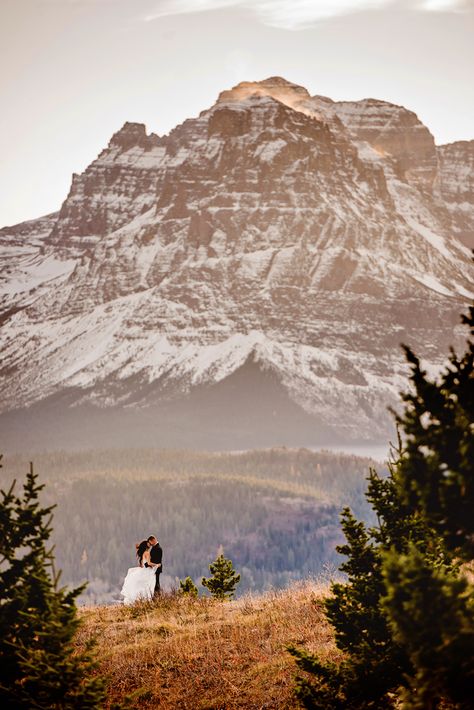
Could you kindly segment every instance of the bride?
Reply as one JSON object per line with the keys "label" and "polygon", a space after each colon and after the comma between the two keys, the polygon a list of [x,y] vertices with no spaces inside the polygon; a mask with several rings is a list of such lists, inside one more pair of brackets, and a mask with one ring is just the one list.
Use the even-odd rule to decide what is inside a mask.
{"label": "bride", "polygon": [[136,545],[136,553],[138,560],[139,566],[135,567],[129,568],[122,587],[121,594],[124,598],[124,604],[131,604],[138,600],[149,599],[153,598],[156,578],[154,568],[146,566],[150,564],[150,545],[147,540],[144,540]]}

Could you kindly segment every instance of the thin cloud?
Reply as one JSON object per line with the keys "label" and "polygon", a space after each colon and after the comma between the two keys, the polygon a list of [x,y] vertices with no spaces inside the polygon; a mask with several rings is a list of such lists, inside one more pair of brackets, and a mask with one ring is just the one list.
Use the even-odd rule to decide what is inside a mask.
{"label": "thin cloud", "polygon": [[355,12],[366,9],[378,8],[390,4],[394,0],[161,0],[155,10],[143,19],[150,21],[167,16],[207,11],[229,7],[240,7],[254,11],[265,24],[290,29],[305,26],[329,17]]}
{"label": "thin cloud", "polygon": [[207,11],[241,5],[245,4],[240,0],[161,0],[153,11],[143,18],[147,21],[152,21],[163,17],[170,16]]}
{"label": "thin cloud", "polygon": [[[307,27],[319,21],[338,16],[369,10],[380,10],[390,5],[394,6],[398,4],[395,0],[160,0],[154,11],[144,17],[147,22],[168,16],[208,11],[234,7],[239,7],[254,11],[263,23],[270,26],[287,29],[297,29]],[[473,8],[474,0],[412,0],[414,9],[423,11],[454,12],[465,11]]]}
{"label": "thin cloud", "polygon": [[423,0],[420,6],[422,10],[440,12],[460,12],[474,9],[474,3],[470,0]]}
{"label": "thin cloud", "polygon": [[[396,0],[160,0],[155,10],[144,18],[147,22],[168,16],[223,9],[227,7],[241,7],[254,12],[264,24],[289,30],[300,29],[314,24],[319,21],[340,15],[345,15],[366,10],[378,10],[388,6],[397,4]],[[474,0],[413,0],[413,6],[415,10],[438,12],[458,12],[473,9]]]}
{"label": "thin cloud", "polygon": [[59,5],[61,6],[68,5],[72,6],[77,5],[91,5],[89,6],[98,5],[111,5],[117,0],[31,0],[39,5]]}
{"label": "thin cloud", "polygon": [[[233,7],[241,7],[255,12],[262,22],[269,25],[289,29],[297,29],[331,17],[349,14],[374,9],[381,9],[386,6],[399,4],[400,0],[156,0],[154,10],[141,18],[146,21],[152,21],[163,17],[203,12]],[[435,12],[465,12],[474,10],[474,0],[402,0],[402,6],[407,9],[411,7],[416,10]],[[118,0],[32,0],[40,4],[98,5],[116,3]],[[143,4],[152,5],[152,0],[142,0]],[[128,0],[131,6],[136,0]]]}
{"label": "thin cloud", "polygon": [[349,14],[365,10],[378,9],[393,3],[393,0],[264,0],[258,0],[252,4],[261,20],[266,24],[276,27],[290,29],[302,28],[331,17]]}

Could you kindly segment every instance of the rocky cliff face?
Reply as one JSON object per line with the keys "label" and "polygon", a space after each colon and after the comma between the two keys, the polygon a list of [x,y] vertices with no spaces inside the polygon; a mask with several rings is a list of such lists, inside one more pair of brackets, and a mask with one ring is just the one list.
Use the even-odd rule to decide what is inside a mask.
{"label": "rocky cliff face", "polygon": [[[221,94],[215,105],[162,137],[148,135],[141,124],[126,124],[82,175],[74,176],[70,192],[59,214],[0,232],[4,256],[15,255],[15,268],[3,284],[2,373],[3,407],[9,410],[69,393],[68,403],[158,410],[168,402],[186,401],[198,387],[207,391],[249,366],[269,374],[293,404],[322,429],[353,439],[385,437],[392,421],[386,411],[406,382],[399,343],[411,343],[436,369],[450,344],[459,341],[458,315],[474,292],[470,253],[466,246],[474,222],[472,162],[474,141],[437,147],[428,129],[409,110],[382,101],[334,102],[277,77],[261,82],[245,82]],[[258,398],[258,376],[240,380]],[[219,400],[223,423],[232,407],[232,394],[227,402]],[[27,299],[17,284],[19,271],[30,286]]]}
{"label": "rocky cliff face", "polygon": [[451,232],[472,249],[474,249],[474,141],[458,141],[437,148],[438,162],[438,168],[435,185],[435,190],[443,205],[447,207],[451,220]]}

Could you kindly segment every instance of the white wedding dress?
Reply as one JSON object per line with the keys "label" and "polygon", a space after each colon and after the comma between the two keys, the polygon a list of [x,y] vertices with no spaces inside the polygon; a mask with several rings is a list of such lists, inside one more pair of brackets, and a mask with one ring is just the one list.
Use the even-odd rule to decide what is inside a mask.
{"label": "white wedding dress", "polygon": [[141,567],[140,566],[129,568],[121,590],[121,594],[124,598],[124,604],[131,604],[138,600],[152,599],[156,581],[155,570],[152,568]]}

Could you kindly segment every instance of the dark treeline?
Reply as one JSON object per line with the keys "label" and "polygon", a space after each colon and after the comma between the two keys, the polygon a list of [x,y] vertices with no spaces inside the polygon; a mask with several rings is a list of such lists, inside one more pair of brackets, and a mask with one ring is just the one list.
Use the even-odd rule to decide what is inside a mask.
{"label": "dark treeline", "polygon": [[[63,583],[76,584],[87,579],[89,584],[84,600],[102,602],[118,599],[121,583],[128,567],[135,565],[134,543],[155,532],[164,548],[164,584],[176,586],[178,578],[190,576],[196,581],[208,573],[208,566],[221,546],[242,576],[239,592],[285,586],[289,581],[312,575],[318,576],[328,567],[332,569],[338,562],[334,549],[340,538],[339,513],[343,505],[350,505],[361,517],[367,517],[367,506],[364,496],[369,460],[346,455],[304,450],[274,449],[235,454],[216,454],[152,450],[105,451],[68,454],[61,452],[34,456],[35,468],[47,482],[46,502],[56,502],[53,536],[57,566],[61,569]],[[10,475],[20,475],[27,463],[19,456],[6,461]]]}
{"label": "dark treeline", "polygon": [[129,478],[157,476],[161,474],[175,477],[199,474],[212,475],[234,475],[282,482],[286,485],[294,484],[295,490],[310,487],[306,492],[328,497],[333,500],[344,494],[344,490],[349,489],[359,505],[364,506],[365,477],[369,467],[375,463],[372,459],[327,451],[313,451],[306,449],[289,449],[283,447],[234,453],[197,452],[182,450],[150,449],[124,449],[39,453],[28,456],[12,455],[6,458],[9,474],[22,476],[30,459],[34,458],[35,466],[45,480],[64,479],[73,476],[103,474]]}

